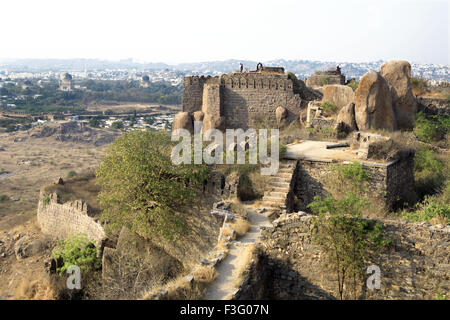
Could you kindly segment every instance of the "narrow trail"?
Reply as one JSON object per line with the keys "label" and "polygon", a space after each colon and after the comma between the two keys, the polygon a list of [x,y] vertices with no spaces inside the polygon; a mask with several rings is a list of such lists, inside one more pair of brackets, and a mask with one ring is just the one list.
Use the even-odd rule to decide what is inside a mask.
{"label": "narrow trail", "polygon": [[251,208],[247,207],[249,220],[251,224],[249,231],[240,239],[231,243],[228,254],[224,260],[220,264],[217,269],[218,274],[216,278],[209,288],[204,300],[223,300],[237,289],[235,286],[235,282],[238,277],[238,271],[241,269],[242,265],[245,261],[244,257],[246,253],[247,246],[253,244],[260,237],[260,226],[270,226],[270,223],[267,217],[257,213]]}

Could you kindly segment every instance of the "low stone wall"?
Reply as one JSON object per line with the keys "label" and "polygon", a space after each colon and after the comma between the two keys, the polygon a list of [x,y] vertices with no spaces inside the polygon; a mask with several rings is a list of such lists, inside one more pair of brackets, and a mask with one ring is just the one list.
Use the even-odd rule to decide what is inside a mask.
{"label": "low stone wall", "polygon": [[64,203],[60,203],[57,193],[46,195],[41,192],[37,213],[37,219],[42,232],[57,239],[63,239],[72,234],[85,234],[89,240],[93,241],[97,246],[101,246],[102,242],[106,237],[103,227],[95,218],[89,215],[89,207],[87,203],[81,200],[72,201]]}
{"label": "low stone wall", "polygon": [[[313,230],[312,216],[302,212],[285,214],[273,222],[273,227],[262,229],[262,240],[259,246],[260,252],[258,262],[253,264],[247,284],[242,286],[236,299],[338,299],[337,282],[336,275],[326,267],[325,257],[312,238]],[[439,294],[448,294],[450,290],[450,226],[433,227],[425,223],[410,223],[402,221],[382,220],[385,236],[391,239],[393,244],[389,249],[380,255],[378,260],[370,263],[379,266],[381,270],[381,289],[368,290],[365,285],[366,279],[361,284],[357,299],[436,299]]]}
{"label": "low stone wall", "polygon": [[[371,196],[378,199],[382,202],[386,209],[391,209],[397,201],[405,200],[409,200],[410,196],[414,193],[413,189],[414,181],[413,168],[414,170],[414,155],[405,153],[402,157],[396,160],[383,164],[365,161],[361,162],[364,168],[369,173],[369,188]],[[294,193],[298,199],[297,206],[297,210],[307,210],[307,205],[313,201],[314,196],[320,196],[322,197],[327,195],[326,186],[326,179],[332,168],[337,165],[349,163],[324,159],[302,159],[298,161],[297,170],[298,170],[296,183],[294,187]]]}

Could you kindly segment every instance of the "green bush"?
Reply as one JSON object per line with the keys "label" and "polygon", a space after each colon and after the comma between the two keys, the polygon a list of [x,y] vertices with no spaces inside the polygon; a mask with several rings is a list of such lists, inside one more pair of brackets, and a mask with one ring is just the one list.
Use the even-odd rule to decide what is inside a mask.
{"label": "green bush", "polygon": [[4,202],[9,200],[10,199],[7,195],[3,194],[0,194],[0,202]]}
{"label": "green bush", "polygon": [[330,80],[330,78],[329,77],[325,77],[321,79],[319,83],[320,83],[320,86],[324,86],[329,84]]}
{"label": "green bush", "polygon": [[73,177],[77,175],[76,171],[72,170],[68,172],[67,177],[69,178]]}
{"label": "green bush", "polygon": [[337,279],[338,291],[341,299],[344,299],[344,291],[351,287],[353,290],[353,298],[357,300],[357,284],[363,282],[365,269],[364,266],[372,261],[378,252],[390,244],[390,240],[383,237],[382,230],[382,225],[373,221],[366,220],[362,218],[363,209],[369,206],[369,202],[349,192],[342,200],[337,200],[331,197],[322,200],[321,198],[316,196],[313,202],[308,205],[311,210],[318,215],[313,221],[317,232],[314,235],[314,239],[325,253],[328,265],[337,274]]}
{"label": "green bush", "polygon": [[44,205],[48,205],[50,202],[50,198],[51,197],[47,196],[42,199],[44,200],[42,200]]}
{"label": "green bush", "polygon": [[445,123],[445,118],[440,121],[438,120],[442,118],[433,118],[438,121],[433,121],[427,118],[423,112],[419,112],[416,117],[415,124],[414,133],[420,141],[428,143],[439,140],[442,135],[442,130],[444,129],[439,126],[442,120]]}
{"label": "green bush", "polygon": [[327,102],[323,102],[320,106],[320,107],[323,111],[325,116],[330,116],[336,113],[337,109],[337,108],[334,104]]}
{"label": "green bush", "polygon": [[414,211],[407,212],[403,212],[403,217],[408,220],[418,222],[424,221],[429,222],[431,219],[436,218],[443,221],[448,224],[450,223],[450,202],[444,200],[442,196],[426,196],[423,202],[417,204]]}
{"label": "green bush", "polygon": [[414,163],[415,190],[420,199],[427,195],[433,194],[440,191],[445,181],[444,164],[437,156],[437,154],[431,149],[426,147],[422,147],[417,149],[415,154]]}
{"label": "green bush", "polygon": [[177,213],[186,205],[191,204],[196,197],[208,173],[208,167],[204,165],[174,165],[171,160],[172,143],[170,134],[164,131],[131,131],[118,138],[110,145],[102,162],[96,173],[98,183],[101,187],[99,201],[103,209],[102,219],[109,221],[108,226],[108,231],[117,231],[125,226],[144,237],[150,238],[155,235],[163,236],[166,240],[174,240],[184,232],[185,219],[182,214]]}
{"label": "green bush", "polygon": [[123,122],[121,121],[116,121],[112,123],[111,126],[112,129],[120,129],[124,128]]}
{"label": "green bush", "polygon": [[65,240],[61,240],[56,248],[52,252],[53,257],[56,259],[62,259],[64,265],[57,270],[61,275],[72,265],[78,266],[81,270],[85,272],[98,270],[101,266],[101,260],[98,253],[98,249],[83,234],[78,236],[72,236]]}
{"label": "green bush", "polygon": [[352,88],[354,92],[355,91],[356,91],[358,87],[359,83],[360,82],[353,79],[346,85]]}

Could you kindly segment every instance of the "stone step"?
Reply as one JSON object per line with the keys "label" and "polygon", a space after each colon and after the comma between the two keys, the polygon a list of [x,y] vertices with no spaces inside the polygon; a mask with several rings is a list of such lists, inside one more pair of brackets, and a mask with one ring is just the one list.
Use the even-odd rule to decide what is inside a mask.
{"label": "stone step", "polygon": [[264,194],[264,196],[277,196],[286,198],[288,194],[288,192],[271,191],[266,191]]}
{"label": "stone step", "polygon": [[287,178],[291,179],[292,178],[292,174],[294,173],[290,172],[282,173],[278,172],[275,176],[276,177],[280,177]]}
{"label": "stone step", "polygon": [[269,185],[273,186],[284,187],[288,187],[288,188],[290,187],[290,183],[288,182],[282,181],[278,181],[278,180],[276,181],[271,181],[270,180]]}
{"label": "stone step", "polygon": [[270,181],[273,182],[285,182],[290,183],[291,179],[285,177],[281,177],[275,176],[271,178]]}
{"label": "stone step", "polygon": [[268,201],[264,201],[262,205],[262,206],[268,210],[279,210],[281,206],[285,205],[283,204],[285,203],[281,204],[277,202]]}
{"label": "stone step", "polygon": [[277,201],[283,203],[285,202],[286,198],[287,197],[273,196],[264,196],[263,199],[263,201],[267,200],[272,201]]}
{"label": "stone step", "polygon": [[289,192],[290,188],[289,189],[289,185],[287,186],[269,186],[266,191],[270,191],[285,192]]}

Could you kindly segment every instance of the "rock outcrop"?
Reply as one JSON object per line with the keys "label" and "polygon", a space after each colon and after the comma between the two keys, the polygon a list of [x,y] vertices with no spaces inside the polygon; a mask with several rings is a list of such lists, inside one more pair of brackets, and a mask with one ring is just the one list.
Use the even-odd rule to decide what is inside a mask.
{"label": "rock outcrop", "polygon": [[350,103],[355,101],[355,95],[353,90],[351,87],[344,85],[340,85],[334,84],[336,85],[328,85],[324,86],[323,91],[323,95],[322,102],[327,102],[331,103],[340,109]]}
{"label": "rock outcrop", "polygon": [[397,129],[397,124],[392,102],[392,95],[391,90],[386,80],[382,77],[380,73],[373,71],[368,71],[361,79],[356,92],[355,101],[355,117],[357,126],[359,130],[378,129],[384,129],[392,131]]}
{"label": "rock outcrop", "polygon": [[286,120],[288,116],[288,112],[286,109],[286,108],[279,106],[276,110],[276,117],[277,125],[278,127],[282,126],[285,120]]}
{"label": "rock outcrop", "polygon": [[339,112],[336,119],[336,129],[340,132],[349,133],[358,129],[357,128],[355,117],[355,105],[352,101],[350,103],[343,107]]}
{"label": "rock outcrop", "polygon": [[181,112],[177,114],[174,117],[172,129],[174,130],[179,129],[184,129],[188,130],[192,135],[193,131],[193,123],[192,116],[187,112]]}
{"label": "rock outcrop", "polygon": [[412,129],[414,126],[414,121],[417,110],[417,102],[412,92],[410,83],[411,73],[411,66],[407,61],[399,60],[394,60],[385,63],[381,68],[380,73],[386,80],[389,85],[392,86],[392,98],[393,106],[397,122],[398,129]]}

